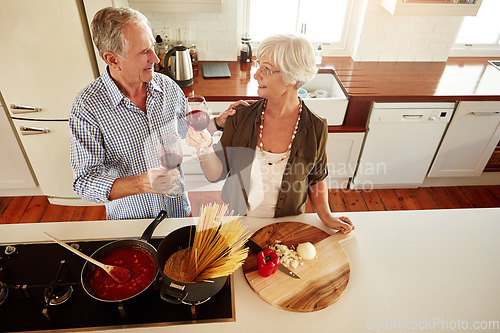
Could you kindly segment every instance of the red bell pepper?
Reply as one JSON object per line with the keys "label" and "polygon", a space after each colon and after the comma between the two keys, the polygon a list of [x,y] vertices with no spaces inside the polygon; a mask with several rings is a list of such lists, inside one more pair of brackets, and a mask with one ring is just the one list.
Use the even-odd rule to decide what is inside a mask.
{"label": "red bell pepper", "polygon": [[268,249],[264,249],[258,253],[257,257],[258,265],[258,271],[261,276],[266,277],[270,276],[276,272],[280,263],[280,258],[277,253],[273,251]]}

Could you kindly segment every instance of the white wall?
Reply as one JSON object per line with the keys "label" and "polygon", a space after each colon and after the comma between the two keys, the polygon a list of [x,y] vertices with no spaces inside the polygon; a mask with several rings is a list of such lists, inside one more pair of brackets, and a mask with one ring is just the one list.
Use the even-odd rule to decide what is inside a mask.
{"label": "white wall", "polygon": [[196,44],[198,52],[199,60],[236,61],[239,50],[239,41],[240,37],[237,32],[237,10],[238,0],[223,0],[222,13],[176,13],[154,12],[142,12],[149,20],[153,29],[160,28],[169,28],[171,29],[174,40],[179,39],[179,29],[190,29],[191,41]]}
{"label": "white wall", "polygon": [[351,56],[355,61],[446,61],[462,22],[462,16],[393,16],[381,6],[379,0],[368,0],[366,9],[357,47],[354,47]]}
{"label": "white wall", "polygon": [[[356,0],[356,10],[351,20],[355,26],[349,35],[348,54],[356,61],[446,61],[452,45],[459,30],[462,20],[462,16],[393,16],[380,5],[380,0]],[[239,43],[242,27],[244,1],[232,0],[224,0],[222,13],[178,13],[144,12],[150,21],[153,28],[171,28],[174,39],[178,39],[179,29],[190,29],[191,39],[197,46],[200,60],[227,61],[235,61],[239,53]],[[328,55],[345,56],[345,51],[337,54],[328,53]],[[325,29],[329,28],[325,23]]]}

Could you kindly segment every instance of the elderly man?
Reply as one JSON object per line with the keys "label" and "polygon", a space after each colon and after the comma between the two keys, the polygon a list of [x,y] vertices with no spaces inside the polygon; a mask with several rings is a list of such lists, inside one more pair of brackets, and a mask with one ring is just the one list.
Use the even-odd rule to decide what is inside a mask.
{"label": "elderly man", "polygon": [[[71,146],[71,161],[74,177],[74,191],[87,201],[105,204],[107,219],[130,219],[155,217],[161,209],[167,211],[169,217],[187,217],[191,209],[186,192],[178,196],[169,195],[176,187],[175,182],[184,176],[178,169],[169,170],[161,167],[155,149],[161,138],[167,135],[185,136],[188,128],[185,121],[186,100],[183,92],[175,82],[165,75],[154,72],[154,65],[160,62],[154,51],[155,41],[147,18],[139,12],[129,8],[107,8],[100,10],[94,17],[91,27],[93,40],[102,58],[107,64],[107,71],[85,88],[76,97],[70,114]],[[216,120],[219,128],[224,125],[226,118],[232,112],[227,112]]]}

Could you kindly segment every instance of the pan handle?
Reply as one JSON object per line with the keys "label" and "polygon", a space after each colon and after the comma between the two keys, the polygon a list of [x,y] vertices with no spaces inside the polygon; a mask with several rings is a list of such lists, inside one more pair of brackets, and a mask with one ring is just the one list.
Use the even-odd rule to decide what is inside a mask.
{"label": "pan handle", "polygon": [[161,288],[160,295],[161,299],[172,304],[181,304],[186,298],[188,294],[188,293],[185,289],[179,290],[178,288],[172,287],[168,287],[164,286]]}
{"label": "pan handle", "polygon": [[146,229],[142,235],[141,240],[148,242],[151,238],[156,228],[167,216],[167,212],[163,210],[161,210],[157,216],[150,224]]}

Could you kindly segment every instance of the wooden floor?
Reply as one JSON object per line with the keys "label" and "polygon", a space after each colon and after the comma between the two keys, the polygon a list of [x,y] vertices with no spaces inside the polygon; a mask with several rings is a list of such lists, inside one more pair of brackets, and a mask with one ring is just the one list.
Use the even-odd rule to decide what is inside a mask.
{"label": "wooden floor", "polygon": [[[424,187],[416,189],[388,189],[367,191],[341,190],[329,190],[329,196],[330,209],[335,212],[411,210],[435,209],[474,208],[500,207],[500,186],[461,186],[459,187]],[[0,224],[17,223],[30,223],[68,221],[82,221],[105,220],[105,210],[103,206],[88,206],[87,207],[51,205],[45,196],[35,196],[31,197],[0,197]],[[190,192],[189,196],[192,207],[192,216],[198,216],[201,205],[212,202],[222,203],[219,192]],[[308,204],[306,212],[312,212]]]}

